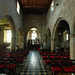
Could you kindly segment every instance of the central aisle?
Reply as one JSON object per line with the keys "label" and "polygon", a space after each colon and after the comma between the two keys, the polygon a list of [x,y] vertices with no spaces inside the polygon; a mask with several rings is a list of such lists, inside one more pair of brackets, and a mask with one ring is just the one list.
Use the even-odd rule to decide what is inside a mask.
{"label": "central aisle", "polygon": [[38,51],[30,51],[25,61],[24,60],[22,71],[21,70],[20,75],[48,75],[48,74],[45,67],[41,57]]}

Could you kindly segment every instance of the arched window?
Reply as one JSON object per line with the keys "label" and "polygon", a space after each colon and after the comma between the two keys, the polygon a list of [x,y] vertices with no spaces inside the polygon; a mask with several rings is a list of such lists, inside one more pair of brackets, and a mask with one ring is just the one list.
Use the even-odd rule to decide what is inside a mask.
{"label": "arched window", "polygon": [[20,13],[20,5],[18,1],[17,2],[17,11],[19,15]]}
{"label": "arched window", "polygon": [[4,32],[4,42],[12,43],[11,42],[11,30],[7,29],[5,29]]}
{"label": "arched window", "polygon": [[51,14],[54,10],[54,0],[53,0],[51,4]]}
{"label": "arched window", "polygon": [[69,40],[68,36],[69,37],[68,31],[64,31],[63,36],[64,34],[64,41]]}
{"label": "arched window", "polygon": [[31,35],[32,36],[32,40],[35,40],[37,38],[37,34],[34,30]]}

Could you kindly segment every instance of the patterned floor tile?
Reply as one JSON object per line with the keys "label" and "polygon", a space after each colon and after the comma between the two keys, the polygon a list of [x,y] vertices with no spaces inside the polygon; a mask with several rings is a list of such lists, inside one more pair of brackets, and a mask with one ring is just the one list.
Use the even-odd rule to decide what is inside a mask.
{"label": "patterned floor tile", "polygon": [[23,64],[23,67],[21,73],[20,71],[20,75],[48,75],[48,74],[45,67],[40,55],[38,51],[30,51],[28,56],[25,60]]}

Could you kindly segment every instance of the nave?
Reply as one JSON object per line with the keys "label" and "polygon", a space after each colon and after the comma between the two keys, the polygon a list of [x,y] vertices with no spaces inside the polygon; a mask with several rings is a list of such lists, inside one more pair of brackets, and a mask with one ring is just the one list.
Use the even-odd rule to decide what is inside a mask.
{"label": "nave", "polygon": [[0,0],[0,75],[75,75],[75,7],[75,0]]}
{"label": "nave", "polygon": [[31,50],[29,51],[19,50],[15,52],[11,52],[4,50],[4,52],[1,52],[0,55],[1,56],[0,61],[0,75],[75,75],[75,63],[71,60],[70,59],[70,55],[64,52],[53,52],[43,51],[39,49],[37,50]]}
{"label": "nave", "polygon": [[23,64],[22,71],[21,70],[20,75],[48,75],[48,74],[43,61],[38,51],[30,51],[26,59],[26,62],[25,60]]}

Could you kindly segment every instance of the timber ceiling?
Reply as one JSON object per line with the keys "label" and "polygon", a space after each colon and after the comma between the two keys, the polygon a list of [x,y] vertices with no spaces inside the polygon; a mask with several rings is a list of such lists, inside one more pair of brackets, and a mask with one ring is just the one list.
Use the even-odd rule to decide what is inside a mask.
{"label": "timber ceiling", "polygon": [[19,0],[20,4],[23,9],[24,13],[37,13],[41,14],[42,13],[46,13],[48,10],[51,4],[52,0]]}

